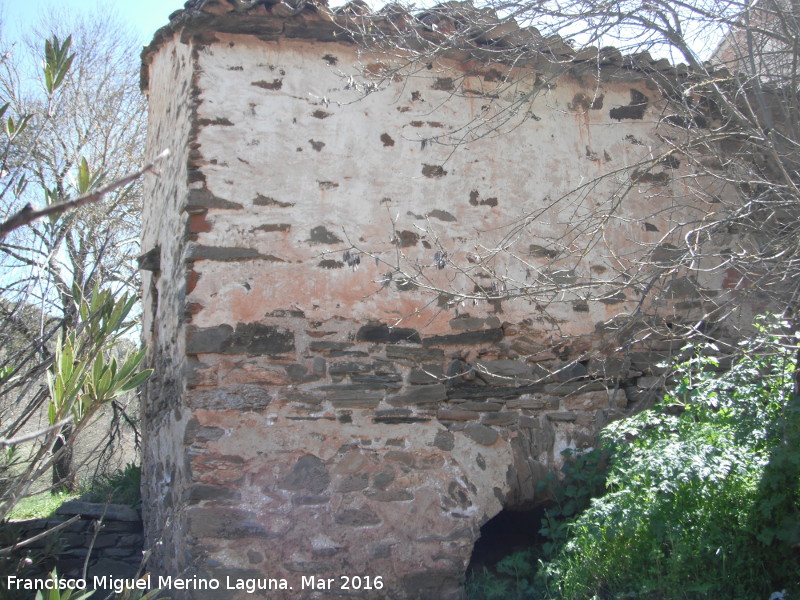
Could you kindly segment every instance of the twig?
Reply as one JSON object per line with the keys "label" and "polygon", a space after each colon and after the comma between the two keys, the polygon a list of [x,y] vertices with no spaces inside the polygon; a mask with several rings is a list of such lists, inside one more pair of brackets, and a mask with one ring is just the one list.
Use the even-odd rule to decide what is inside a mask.
{"label": "twig", "polygon": [[53,431],[57,430],[73,421],[73,417],[71,416],[47,428],[28,434],[14,438],[9,439],[7,438],[0,438],[0,447],[12,446],[29,441],[47,434]]}
{"label": "twig", "polygon": [[99,519],[93,521],[93,527],[94,531],[90,542],[88,546],[87,553],[84,563],[82,573],[82,578],[86,580],[92,551],[96,542],[97,537],[100,531],[104,526],[104,519],[109,507],[109,502],[106,501],[102,515]]}
{"label": "twig", "polygon": [[0,225],[0,239],[4,238],[8,233],[43,217],[60,214],[100,200],[107,194],[136,180],[144,174],[153,171],[156,163],[165,158],[169,155],[169,150],[165,150],[150,163],[139,170],[129,174],[117,180],[102,188],[69,201],[49,206],[40,210],[34,210],[30,203],[26,204],[23,208]]}
{"label": "twig", "polygon": [[16,549],[27,546],[60,530],[70,525],[80,519],[80,515],[75,515],[75,516],[43,532],[32,537],[16,543],[13,545],[0,549],[0,556],[6,555]]}

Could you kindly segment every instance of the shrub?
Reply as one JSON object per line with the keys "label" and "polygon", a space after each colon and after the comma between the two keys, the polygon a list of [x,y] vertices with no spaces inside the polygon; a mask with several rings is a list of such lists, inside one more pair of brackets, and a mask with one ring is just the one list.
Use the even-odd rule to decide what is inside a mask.
{"label": "shrub", "polygon": [[533,549],[528,549],[515,552],[505,557],[498,562],[491,571],[485,567],[479,572],[472,575],[467,582],[465,588],[466,597],[470,600],[531,600],[541,597],[537,594],[535,581],[537,572]]}
{"label": "shrub", "polygon": [[659,407],[608,426],[601,435],[601,444],[611,454],[606,493],[568,524],[569,538],[545,570],[548,579],[564,599],[637,597],[665,599],[706,598],[747,599],[766,598],[775,590],[796,588],[800,579],[800,476],[800,399],[794,393],[795,351],[791,340],[762,327],[760,338],[745,345],[742,357],[724,374],[716,373],[717,361],[704,351],[678,369],[678,385]]}
{"label": "shrub", "polygon": [[120,469],[111,473],[98,476],[92,484],[81,494],[81,499],[90,502],[96,502],[124,504],[137,508],[141,505],[141,467],[134,464],[128,464],[124,469]]}

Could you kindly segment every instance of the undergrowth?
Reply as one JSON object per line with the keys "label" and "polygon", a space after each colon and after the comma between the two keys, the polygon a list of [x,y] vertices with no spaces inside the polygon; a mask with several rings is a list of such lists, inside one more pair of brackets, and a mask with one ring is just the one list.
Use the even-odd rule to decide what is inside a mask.
{"label": "undergrowth", "polygon": [[760,337],[743,345],[741,356],[726,373],[719,373],[713,346],[695,349],[695,356],[675,369],[676,385],[659,406],[604,428],[597,449],[588,454],[570,457],[554,505],[541,524],[548,541],[539,551],[513,554],[497,565],[496,571],[473,575],[466,588],[469,600],[611,600],[634,599],[671,600],[759,600],[800,598],[800,397],[795,395],[793,378],[797,356],[796,339],[781,334],[782,329],[760,327]]}
{"label": "undergrowth", "polygon": [[81,500],[92,502],[123,504],[138,508],[141,503],[141,468],[134,464],[128,464],[125,468],[110,473],[101,475],[95,479],[91,486],[83,490],[81,494]]}
{"label": "undergrowth", "polygon": [[124,469],[120,469],[108,474],[101,475],[88,485],[81,488],[80,492],[74,493],[57,492],[53,493],[42,492],[20,500],[14,507],[9,515],[9,520],[14,521],[39,518],[46,518],[52,516],[61,505],[68,501],[78,499],[82,501],[128,505],[134,508],[139,508],[141,503],[140,487],[141,483],[141,470],[138,465],[128,464]]}

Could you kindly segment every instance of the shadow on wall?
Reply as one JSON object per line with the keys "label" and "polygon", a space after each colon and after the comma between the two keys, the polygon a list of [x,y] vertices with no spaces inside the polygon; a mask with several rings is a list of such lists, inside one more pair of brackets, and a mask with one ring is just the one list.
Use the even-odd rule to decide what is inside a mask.
{"label": "shadow on wall", "polygon": [[494,517],[488,521],[480,528],[480,538],[476,541],[467,571],[467,580],[474,573],[479,573],[485,568],[491,571],[498,561],[514,552],[524,550],[541,544],[546,540],[539,533],[545,513],[546,505],[540,505],[535,508],[528,510],[519,510],[503,509]]}

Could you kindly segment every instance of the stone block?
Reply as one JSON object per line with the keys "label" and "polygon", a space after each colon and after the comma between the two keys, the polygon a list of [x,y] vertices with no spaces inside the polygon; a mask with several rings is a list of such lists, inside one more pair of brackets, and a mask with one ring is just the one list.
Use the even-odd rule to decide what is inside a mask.
{"label": "stone block", "polygon": [[498,440],[499,434],[493,429],[485,425],[476,423],[472,423],[465,426],[464,430],[464,434],[472,440],[477,443],[484,446],[491,446]]}
{"label": "stone block", "polygon": [[392,360],[405,360],[416,363],[441,363],[444,359],[444,350],[437,348],[429,348],[410,346],[397,344],[386,347],[386,357]]}
{"label": "stone block", "polygon": [[469,315],[463,315],[450,320],[450,325],[452,329],[460,331],[465,331],[478,330],[482,329],[485,323],[485,320],[481,318],[470,317]]}
{"label": "stone block", "polygon": [[386,453],[384,457],[386,461],[398,463],[406,467],[413,467],[415,463],[414,455],[410,453],[403,451],[393,450]]}
{"label": "stone block", "polygon": [[636,383],[639,387],[647,389],[662,388],[664,387],[665,381],[664,377],[650,376],[639,377],[636,381]]}
{"label": "stone block", "polygon": [[387,471],[376,473],[373,479],[373,487],[379,489],[384,489],[394,481],[395,477],[394,473]]}
{"label": "stone block", "polygon": [[421,368],[412,369],[409,375],[408,383],[412,385],[419,385],[432,384],[441,381],[444,375],[441,365],[434,364],[430,365],[425,365]]}
{"label": "stone block", "polygon": [[431,421],[431,417],[409,415],[411,416],[377,416],[373,418],[373,423],[389,424],[391,425],[404,424],[423,423]]}
{"label": "stone block", "polygon": [[457,408],[437,409],[437,419],[444,421],[471,421],[478,420],[479,414],[473,411],[469,411]]}
{"label": "stone block", "polygon": [[502,360],[480,361],[477,364],[487,372],[499,376],[509,378],[522,378],[529,377],[532,373],[532,367],[522,361],[504,359]]}
{"label": "stone block", "polygon": [[370,373],[373,369],[373,365],[369,363],[363,362],[347,361],[349,362],[330,362],[328,365],[328,374],[332,376],[339,376],[354,373]]}
{"label": "stone block", "polygon": [[326,389],[326,399],[330,401],[334,408],[376,408],[385,395],[382,391],[377,391],[369,386],[359,385],[345,385],[343,386],[332,386]]}
{"label": "stone block", "polygon": [[503,338],[503,330],[499,328],[477,331],[473,331],[456,334],[438,335],[426,337],[423,341],[424,347],[443,346],[462,346],[485,345],[494,344],[500,342]]}
{"label": "stone block", "polygon": [[238,247],[217,247],[198,245],[194,245],[189,248],[186,254],[186,261],[199,261],[204,260],[220,262],[232,262],[256,260],[265,260],[271,262],[283,262],[283,260],[274,256],[261,254],[258,250],[252,248]]}
{"label": "stone block", "polygon": [[188,406],[193,409],[226,410],[237,410],[241,411],[254,410],[264,410],[273,400],[273,395],[266,387],[253,385],[239,385],[239,386],[210,389],[195,389],[186,395]]}
{"label": "stone block", "polygon": [[533,383],[550,375],[547,371],[537,364],[529,364],[521,360],[517,360],[501,359],[503,360],[479,361],[476,365],[476,374],[490,384],[512,386]]}
{"label": "stone block", "polygon": [[369,473],[354,473],[356,474],[347,475],[334,480],[333,489],[337,492],[344,493],[358,491],[362,490],[368,487],[369,483]]}
{"label": "stone block", "polygon": [[598,391],[569,396],[562,398],[561,406],[562,410],[579,411],[597,410],[609,408],[609,393],[606,391]]}
{"label": "stone block", "polygon": [[94,539],[93,544],[93,548],[100,550],[105,549],[113,547],[117,544],[118,538],[117,534],[111,533],[102,533],[102,529],[101,532]]}
{"label": "stone block", "polygon": [[64,503],[55,511],[57,515],[81,515],[82,517],[95,519],[102,518],[111,521],[141,522],[141,516],[138,511],[129,506],[116,504],[92,503],[73,500]]}
{"label": "stone block", "polygon": [[521,396],[517,398],[510,398],[505,401],[506,408],[512,409],[545,410],[554,410],[558,408],[559,404],[559,397],[537,394]]}
{"label": "stone block", "polygon": [[186,211],[192,213],[201,210],[215,209],[218,210],[242,210],[244,205],[224,199],[214,195],[206,189],[189,189],[187,196],[187,200],[185,206]]}
{"label": "stone block", "polygon": [[517,422],[519,417],[518,413],[506,411],[507,412],[497,412],[484,415],[481,419],[482,424],[490,426],[501,426],[505,427],[513,425]]}
{"label": "stone block", "polygon": [[228,486],[210,485],[199,483],[194,483],[184,490],[182,497],[182,501],[188,504],[197,504],[201,502],[230,502],[240,500],[240,493],[234,489]]}
{"label": "stone block", "polygon": [[324,491],[330,483],[331,477],[324,463],[317,457],[311,454],[307,454],[298,458],[291,470],[283,477],[278,485],[278,489],[318,494]]}
{"label": "stone block", "polygon": [[[532,384],[534,385],[514,386],[461,385],[448,387],[448,399],[455,402],[459,400],[475,399],[482,400],[490,397],[497,400],[525,395],[545,392],[548,388],[548,384]],[[570,384],[559,384],[562,385],[572,385]]]}
{"label": "stone block", "polygon": [[365,492],[365,496],[371,500],[379,502],[400,502],[414,500],[414,495],[411,491],[404,489],[398,489],[396,490],[389,490],[371,491]]}
{"label": "stone block", "polygon": [[359,329],[356,335],[356,340],[360,342],[381,343],[392,344],[405,342],[420,343],[420,338],[419,334],[416,330],[407,328],[390,327],[384,324],[372,324],[363,326]]}
{"label": "stone block", "polygon": [[369,387],[373,389],[390,389],[395,390],[402,387],[402,378],[399,374],[387,373],[367,373],[363,374],[351,374],[350,379],[353,383]]}
{"label": "stone block", "polygon": [[279,355],[294,351],[294,333],[285,328],[257,323],[238,323],[235,329],[227,324],[207,328],[187,327],[186,332],[186,353],[191,354],[237,354],[260,355]]}
{"label": "stone block", "polygon": [[331,497],[326,495],[298,495],[292,497],[292,504],[295,506],[315,506],[327,504],[331,501]]}
{"label": "stone block", "polygon": [[142,521],[130,521],[106,520],[103,524],[103,528],[104,532],[127,533],[139,533],[143,530]]}
{"label": "stone block", "polygon": [[560,411],[546,414],[547,419],[554,422],[574,422],[577,418],[576,413],[567,411]]}
{"label": "stone block", "polygon": [[602,357],[594,357],[589,360],[587,372],[589,376],[606,379],[627,378],[630,367],[630,361],[628,358],[610,357],[600,358]]}
{"label": "stone block", "polygon": [[334,514],[334,522],[340,525],[359,527],[379,525],[382,521],[378,515],[368,506],[354,509],[347,509],[339,511]]}
{"label": "stone block", "polygon": [[652,352],[635,352],[630,354],[631,365],[633,369],[652,375],[662,375],[669,372],[669,363],[676,355],[670,352],[664,351],[656,351]]}
{"label": "stone block", "polygon": [[265,528],[260,517],[256,513],[242,509],[223,507],[200,507],[196,506],[187,508],[184,513],[188,523],[188,534],[200,538],[215,538],[235,540],[240,538],[259,537],[270,538],[276,535]]}
{"label": "stone block", "polygon": [[584,381],[578,381],[558,383],[545,384],[544,389],[545,393],[556,396],[563,396],[572,395],[594,391],[606,390],[605,382],[592,380],[586,380]]}
{"label": "stone block", "polygon": [[485,401],[468,401],[466,402],[461,402],[454,405],[460,410],[479,412],[495,412],[499,411],[503,408],[503,404],[497,402]]}
{"label": "stone block", "polygon": [[342,352],[353,348],[354,344],[345,342],[325,341],[313,341],[309,343],[309,349],[313,352],[327,353],[338,352]]}
{"label": "stone block", "polygon": [[415,386],[399,394],[387,397],[387,402],[393,406],[402,406],[411,405],[430,404],[440,402],[446,400],[447,396],[446,387],[442,384],[435,384],[431,385],[423,385]]}
{"label": "stone block", "polygon": [[586,366],[579,362],[575,362],[562,366],[556,367],[555,371],[556,371],[555,375],[558,381],[563,382],[571,381],[587,376],[588,371]]}
{"label": "stone block", "polygon": [[436,447],[442,450],[447,451],[453,450],[454,446],[454,436],[451,432],[447,431],[438,431],[434,439],[433,444]]}
{"label": "stone block", "polygon": [[215,427],[201,427],[197,419],[192,418],[188,422],[184,431],[184,437],[183,444],[188,445],[195,443],[203,444],[211,441],[217,441],[225,432],[223,429]]}

